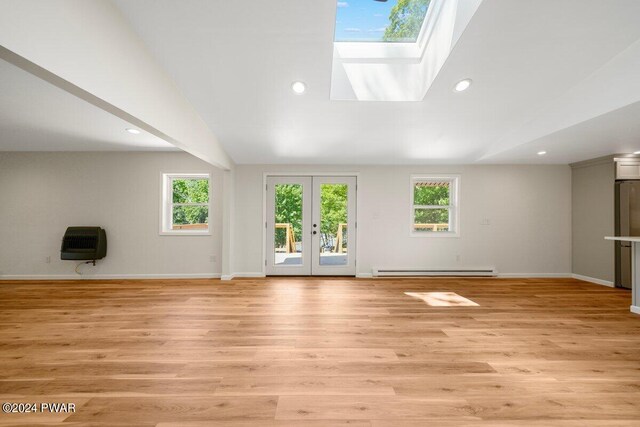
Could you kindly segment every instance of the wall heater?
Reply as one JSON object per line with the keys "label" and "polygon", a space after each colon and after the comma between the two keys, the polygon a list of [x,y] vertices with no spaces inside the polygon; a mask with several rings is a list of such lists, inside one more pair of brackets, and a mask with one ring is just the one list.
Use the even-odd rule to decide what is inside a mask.
{"label": "wall heater", "polygon": [[107,252],[107,243],[105,230],[99,227],[68,227],[63,237],[61,248],[61,260],[68,260],[92,261],[94,265],[96,260],[104,258]]}

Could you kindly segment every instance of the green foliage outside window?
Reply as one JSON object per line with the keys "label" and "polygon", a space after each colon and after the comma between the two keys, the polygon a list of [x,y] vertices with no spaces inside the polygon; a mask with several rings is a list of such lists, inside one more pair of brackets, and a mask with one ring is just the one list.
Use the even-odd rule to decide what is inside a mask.
{"label": "green foliage outside window", "polygon": [[[449,220],[449,209],[415,209],[414,222],[416,224],[448,224]],[[416,231],[435,231],[430,229],[416,228]],[[449,231],[442,228],[438,228],[439,231]]]}
{"label": "green foliage outside window", "polygon": [[450,204],[449,196],[450,194],[448,185],[434,186],[426,186],[414,185],[414,205],[433,206],[446,206]]}
{"label": "green foliage outside window", "polygon": [[416,40],[419,34],[427,11],[431,0],[398,0],[397,4],[392,8],[389,18],[389,24],[386,28],[383,38],[384,41],[412,41]]}
{"label": "green foliage outside window", "polygon": [[173,179],[173,203],[209,203],[209,183],[208,179]]}
{"label": "green foliage outside window", "polygon": [[[344,184],[321,184],[320,212],[322,220],[320,226],[320,235],[323,247],[334,243],[340,223],[347,224],[347,196],[348,186]],[[275,223],[291,224],[293,229],[296,242],[300,242],[302,238],[302,186],[298,184],[276,184],[275,189]],[[286,246],[286,230],[278,227],[275,231],[275,246],[281,248]],[[346,228],[344,229],[344,241],[346,245]]]}
{"label": "green foliage outside window", "polygon": [[[209,179],[173,179],[172,184],[173,198],[172,202],[179,205],[174,205],[173,210],[173,224],[179,225],[190,224],[208,224],[209,208],[208,210],[209,194]],[[197,203],[202,205],[188,206],[184,206],[179,204],[190,204]]]}
{"label": "green foliage outside window", "polygon": [[[275,223],[286,223],[292,225],[296,242],[300,242],[302,237],[302,186],[298,184],[277,184],[275,187]],[[275,245],[280,248],[286,246],[286,229],[275,229]]]}
{"label": "green foliage outside window", "polygon": [[[414,185],[414,206],[422,205],[423,206],[448,206],[450,203],[450,191],[449,186],[442,185],[440,186],[426,186]],[[414,211],[414,223],[419,224],[443,224],[449,222],[449,209],[432,209],[416,208]],[[416,229],[416,231],[432,231],[424,229]]]}
{"label": "green foliage outside window", "polygon": [[[320,229],[323,248],[337,244],[333,239],[337,236],[339,224],[347,224],[347,196],[348,186],[345,184],[323,184],[321,187],[321,216],[322,220]],[[346,245],[347,235],[345,227],[344,232],[344,246]]]}

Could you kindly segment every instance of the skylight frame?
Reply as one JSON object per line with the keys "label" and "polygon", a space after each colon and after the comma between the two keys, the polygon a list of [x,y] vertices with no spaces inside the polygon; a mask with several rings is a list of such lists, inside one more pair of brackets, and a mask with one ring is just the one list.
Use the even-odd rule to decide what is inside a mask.
{"label": "skylight frame", "polygon": [[334,42],[330,99],[334,101],[422,101],[450,54],[460,36],[471,20],[483,0],[432,0],[424,20],[416,43],[392,43]]}

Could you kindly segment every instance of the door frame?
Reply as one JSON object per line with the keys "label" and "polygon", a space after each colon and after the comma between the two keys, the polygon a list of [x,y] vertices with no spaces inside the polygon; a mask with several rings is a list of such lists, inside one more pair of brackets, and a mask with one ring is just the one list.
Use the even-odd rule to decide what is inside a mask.
{"label": "door frame", "polygon": [[262,189],[262,263],[261,269],[262,275],[266,277],[267,253],[266,255],[267,233],[267,177],[290,177],[294,176],[307,177],[355,177],[356,181],[356,187],[355,191],[356,197],[356,219],[355,236],[356,234],[355,262],[356,272],[355,277],[359,277],[359,258],[360,234],[358,228],[358,223],[360,222],[361,202],[358,193],[358,188],[360,177],[360,172],[263,172]]}

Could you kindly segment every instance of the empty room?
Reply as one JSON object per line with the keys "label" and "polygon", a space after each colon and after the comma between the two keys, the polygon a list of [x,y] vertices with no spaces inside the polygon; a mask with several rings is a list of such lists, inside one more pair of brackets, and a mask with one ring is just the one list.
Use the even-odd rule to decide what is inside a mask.
{"label": "empty room", "polygon": [[0,0],[0,426],[189,427],[220,426],[489,427],[614,427],[640,424],[640,0]]}

